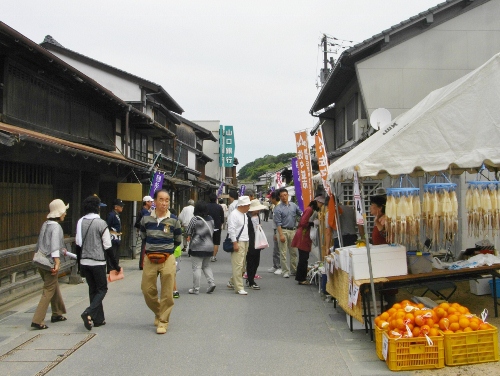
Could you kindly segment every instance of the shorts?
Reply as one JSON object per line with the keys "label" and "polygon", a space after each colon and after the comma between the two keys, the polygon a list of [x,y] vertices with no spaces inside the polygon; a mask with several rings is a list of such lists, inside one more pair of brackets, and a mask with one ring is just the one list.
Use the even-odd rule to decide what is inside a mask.
{"label": "shorts", "polygon": [[221,237],[221,230],[216,230],[218,231],[214,231],[213,236],[213,241],[214,245],[220,245]]}

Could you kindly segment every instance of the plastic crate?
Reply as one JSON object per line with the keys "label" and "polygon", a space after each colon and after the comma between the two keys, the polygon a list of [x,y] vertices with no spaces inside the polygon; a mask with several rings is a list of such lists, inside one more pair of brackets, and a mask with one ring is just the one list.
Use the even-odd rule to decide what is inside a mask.
{"label": "plastic crate", "polygon": [[388,340],[388,348],[386,362],[388,368],[392,371],[431,369],[443,368],[445,366],[444,357],[444,339],[443,335],[430,337],[434,345],[429,345],[426,338],[422,337],[412,338],[402,338],[400,339],[390,338],[385,331],[382,335],[382,341]]}
{"label": "plastic crate", "polygon": [[444,334],[445,354],[445,365],[450,366],[472,364],[499,361],[498,344],[498,329],[491,325],[492,329],[474,331],[464,333]]}
{"label": "plastic crate", "polygon": [[381,329],[375,325],[375,337],[376,351],[377,355],[380,360],[384,360],[384,358],[382,352],[382,341],[383,333],[387,330]]}

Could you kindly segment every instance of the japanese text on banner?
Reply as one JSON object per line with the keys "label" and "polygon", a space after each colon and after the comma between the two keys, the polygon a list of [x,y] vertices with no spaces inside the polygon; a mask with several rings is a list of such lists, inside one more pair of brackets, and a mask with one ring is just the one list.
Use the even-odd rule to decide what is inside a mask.
{"label": "japanese text on banner", "polygon": [[297,159],[300,179],[302,192],[303,206],[307,207],[312,199],[313,190],[312,183],[312,179],[311,160],[308,143],[306,130],[305,131],[295,133],[296,140],[297,154]]}
{"label": "japanese text on banner", "polygon": [[354,179],[353,183],[354,195],[355,208],[356,218],[356,223],[360,225],[363,225],[364,221],[363,220],[363,204],[361,200],[358,180],[358,176],[356,171],[354,171]]}
{"label": "japanese text on banner", "polygon": [[323,137],[321,129],[318,129],[317,134],[316,132],[315,139],[316,153],[318,161],[318,165],[323,184],[325,191],[328,196],[330,195],[330,187],[327,181],[328,171],[329,164]]}

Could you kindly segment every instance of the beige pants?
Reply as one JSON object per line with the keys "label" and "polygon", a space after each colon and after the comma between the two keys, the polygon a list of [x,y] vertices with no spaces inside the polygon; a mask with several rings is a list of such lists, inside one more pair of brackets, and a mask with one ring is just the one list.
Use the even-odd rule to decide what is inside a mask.
{"label": "beige pants", "polygon": [[[288,230],[282,229],[283,234],[285,238],[285,242],[281,242],[279,239],[279,234],[277,234],[280,254],[280,261],[281,265],[282,273],[283,274],[287,273],[296,274],[297,264],[297,252],[298,254],[297,248],[291,246],[292,241],[295,234],[296,230]],[[290,256],[290,267],[288,266],[287,259],[287,252]]]}
{"label": "beige pants", "polygon": [[232,272],[232,276],[229,281],[234,285],[235,292],[242,290],[244,290],[243,281],[243,275],[246,265],[245,266],[246,260],[246,255],[248,250],[249,242],[247,241],[243,242],[239,241],[238,244],[239,248],[238,252],[232,252],[231,255]]}
{"label": "beige pants", "polygon": [[[169,321],[170,314],[174,304],[173,291],[176,275],[176,269],[175,258],[172,253],[164,263],[160,264],[151,263],[147,256],[144,257],[144,263],[141,286],[145,301],[147,305],[155,315],[159,319],[160,323],[168,323]],[[158,298],[157,280],[159,274],[160,278],[161,288],[160,294]]]}
{"label": "beige pants", "polygon": [[49,303],[51,304],[52,316],[60,316],[66,313],[66,309],[62,297],[59,287],[57,275],[52,275],[51,272],[42,269],[38,269],[44,284],[41,298],[33,317],[32,322],[40,325],[44,323]]}

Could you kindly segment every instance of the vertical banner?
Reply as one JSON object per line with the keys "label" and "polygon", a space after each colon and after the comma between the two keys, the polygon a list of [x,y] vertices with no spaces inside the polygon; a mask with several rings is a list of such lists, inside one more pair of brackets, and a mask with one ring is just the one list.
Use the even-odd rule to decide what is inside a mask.
{"label": "vertical banner", "polygon": [[295,133],[297,152],[298,169],[299,171],[302,194],[303,203],[304,207],[307,207],[313,198],[312,176],[311,161],[306,131],[304,131]]}
{"label": "vertical banner", "polygon": [[239,196],[243,196],[246,189],[246,185],[241,185],[240,187],[240,191]]}
{"label": "vertical banner", "polygon": [[302,197],[302,188],[300,182],[300,175],[298,169],[298,161],[296,157],[292,158],[292,173],[294,182],[296,198],[297,200],[297,204],[301,210],[302,211],[304,211],[304,205]]}
{"label": "vertical banner", "polygon": [[283,185],[280,172],[276,172],[276,189],[280,189],[282,186]]}
{"label": "vertical banner", "polygon": [[235,143],[233,130],[233,126],[225,126],[224,130],[223,155],[224,153],[223,160],[223,167],[233,167],[234,163]]}
{"label": "vertical banner", "polygon": [[222,167],[224,164],[224,128],[221,124],[219,130],[219,167]]}
{"label": "vertical banner", "polygon": [[327,181],[328,173],[328,159],[325,146],[323,137],[321,127],[320,127],[315,135],[315,139],[316,153],[318,161],[318,165],[324,188],[327,196],[331,195],[330,194],[330,186]]}
{"label": "vertical banner", "polygon": [[154,197],[154,193],[159,190],[162,189],[164,178],[164,174],[159,172],[155,172],[151,186],[149,195],[152,197]]}
{"label": "vertical banner", "polygon": [[363,225],[364,221],[363,220],[363,205],[361,201],[358,179],[357,171],[354,171],[354,179],[353,184],[354,194],[354,198],[356,217],[356,223],[360,225]]}
{"label": "vertical banner", "polygon": [[218,189],[217,196],[219,198],[221,197],[224,185],[224,181],[223,183],[222,181]]}

